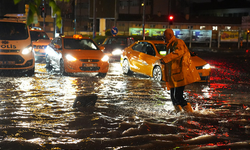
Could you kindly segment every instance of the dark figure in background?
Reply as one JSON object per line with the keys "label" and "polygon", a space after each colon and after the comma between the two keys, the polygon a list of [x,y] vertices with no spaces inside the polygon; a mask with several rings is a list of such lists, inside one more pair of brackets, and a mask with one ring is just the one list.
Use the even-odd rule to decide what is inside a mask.
{"label": "dark figure in background", "polygon": [[166,76],[166,84],[169,91],[170,89],[171,99],[175,108],[177,112],[179,112],[183,110],[188,113],[193,112],[193,110],[190,104],[184,99],[183,94],[184,89],[186,84],[187,85],[200,80],[200,77],[195,67],[192,63],[190,53],[184,41],[175,37],[172,29],[166,29],[164,33],[164,38],[165,42],[167,45],[167,54],[161,61],[164,65],[165,63],[166,70],[165,74]]}

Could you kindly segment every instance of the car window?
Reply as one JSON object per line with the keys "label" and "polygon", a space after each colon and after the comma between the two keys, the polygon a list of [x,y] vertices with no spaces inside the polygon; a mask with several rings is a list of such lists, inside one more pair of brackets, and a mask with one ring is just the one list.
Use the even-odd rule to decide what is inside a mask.
{"label": "car window", "polygon": [[56,42],[57,45],[62,46],[62,39],[60,38],[58,38]]}
{"label": "car window", "polygon": [[137,43],[139,44],[136,44],[131,48],[136,51],[142,52],[143,46],[146,44],[142,43]]}
{"label": "car window", "polygon": [[55,45],[57,38],[55,38],[51,41],[50,45]]}
{"label": "car window", "polygon": [[0,22],[0,40],[23,40],[28,38],[29,36],[28,29],[26,25],[27,24],[22,23],[6,22]]}
{"label": "car window", "polygon": [[149,55],[155,56],[155,51],[152,45],[153,44],[148,44],[150,43],[146,44],[143,46],[143,48],[142,52]]}
{"label": "car window", "polygon": [[165,56],[167,53],[166,49],[166,45],[164,44],[155,44],[155,46],[157,50],[160,55]]}
{"label": "car window", "polygon": [[90,39],[72,39],[64,38],[64,48],[67,49],[74,49],[89,50],[98,50],[98,46]]}
{"label": "car window", "polygon": [[48,35],[44,32],[36,31],[30,31],[31,39],[32,41],[36,41],[40,39],[44,39],[49,40],[49,39]]}

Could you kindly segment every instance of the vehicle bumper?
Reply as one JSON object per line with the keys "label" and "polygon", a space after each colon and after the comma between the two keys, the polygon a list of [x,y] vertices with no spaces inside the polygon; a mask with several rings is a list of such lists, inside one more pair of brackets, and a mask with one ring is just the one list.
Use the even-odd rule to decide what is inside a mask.
{"label": "vehicle bumper", "polygon": [[29,70],[34,68],[35,66],[35,61],[34,54],[32,53],[28,55],[9,55],[3,54],[5,55],[0,54],[0,70]]}
{"label": "vehicle bumper", "polygon": [[[107,73],[109,69],[109,63],[107,62],[89,63],[87,62],[85,63],[79,61],[73,62],[68,61],[64,61],[65,71],[65,72],[70,73],[88,72],[91,73]],[[83,63],[84,64],[86,65],[84,67]]]}

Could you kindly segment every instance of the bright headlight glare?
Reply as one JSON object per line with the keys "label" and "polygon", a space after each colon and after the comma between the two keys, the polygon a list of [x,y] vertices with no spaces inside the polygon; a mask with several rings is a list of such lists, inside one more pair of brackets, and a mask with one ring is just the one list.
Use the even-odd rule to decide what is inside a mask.
{"label": "bright headlight glare", "polygon": [[114,49],[112,53],[112,55],[121,55],[122,54],[122,50],[120,49]]}
{"label": "bright headlight glare", "polygon": [[22,50],[22,54],[26,55],[27,54],[31,53],[33,48],[31,47],[33,46],[29,46],[27,47]]}
{"label": "bright headlight glare", "polygon": [[101,60],[104,62],[107,62],[109,60],[109,56],[105,55]]}
{"label": "bright headlight glare", "polygon": [[203,66],[202,69],[210,69],[212,67],[208,64],[207,64]]}
{"label": "bright headlight glare", "polygon": [[75,61],[78,60],[74,57],[68,54],[67,53],[66,58],[68,61]]}

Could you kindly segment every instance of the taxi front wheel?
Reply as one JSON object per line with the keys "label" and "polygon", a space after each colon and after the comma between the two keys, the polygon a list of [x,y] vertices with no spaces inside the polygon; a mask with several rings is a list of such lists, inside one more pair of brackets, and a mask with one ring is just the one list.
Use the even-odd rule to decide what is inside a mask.
{"label": "taxi front wheel", "polygon": [[62,60],[60,60],[60,74],[64,76],[65,76],[69,75],[65,72],[64,64],[64,61]]}
{"label": "taxi front wheel", "polygon": [[161,67],[159,66],[155,66],[153,70],[153,76],[154,80],[159,81],[163,80],[162,79],[162,74]]}
{"label": "taxi front wheel", "polygon": [[45,60],[46,64],[46,68],[52,68],[51,63],[50,65],[50,60],[46,54]]}
{"label": "taxi front wheel", "polygon": [[133,73],[132,72],[130,69],[129,63],[127,59],[125,59],[122,64],[122,69],[123,73],[128,75]]}

